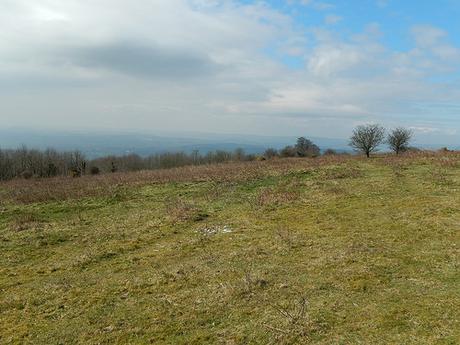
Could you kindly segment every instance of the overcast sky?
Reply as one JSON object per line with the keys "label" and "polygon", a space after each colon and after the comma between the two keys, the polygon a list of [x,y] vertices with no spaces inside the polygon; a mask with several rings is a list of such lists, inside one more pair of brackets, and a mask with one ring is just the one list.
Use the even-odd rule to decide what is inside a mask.
{"label": "overcast sky", "polygon": [[288,0],[255,1],[208,0],[0,0],[0,128],[23,127],[47,129],[103,129],[157,131],[194,131],[278,135],[305,135],[346,138],[354,125],[376,121],[390,127],[401,125],[411,127],[418,134],[432,134],[435,138],[460,139],[460,2],[456,0],[421,1],[417,0],[350,0],[344,1]]}

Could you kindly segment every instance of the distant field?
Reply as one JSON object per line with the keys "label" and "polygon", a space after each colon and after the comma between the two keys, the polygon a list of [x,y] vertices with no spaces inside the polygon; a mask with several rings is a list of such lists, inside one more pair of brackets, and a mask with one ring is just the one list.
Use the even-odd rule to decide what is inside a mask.
{"label": "distant field", "polygon": [[380,156],[370,159],[337,156],[314,159],[287,159],[259,162],[228,164],[91,177],[9,181],[0,185],[0,344],[460,344],[460,153],[416,153],[402,157]]}

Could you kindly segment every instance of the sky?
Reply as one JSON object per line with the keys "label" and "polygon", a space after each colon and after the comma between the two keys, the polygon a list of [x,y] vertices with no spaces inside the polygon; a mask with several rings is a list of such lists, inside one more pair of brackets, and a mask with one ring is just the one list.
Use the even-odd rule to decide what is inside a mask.
{"label": "sky", "polygon": [[38,129],[77,130],[184,131],[270,135],[305,135],[334,138],[347,138],[354,126],[369,123],[379,123],[389,128],[403,126],[411,128],[415,134],[433,141],[460,142],[460,0],[349,0],[345,1],[297,0],[86,0],[0,0],[0,128],[25,127]]}

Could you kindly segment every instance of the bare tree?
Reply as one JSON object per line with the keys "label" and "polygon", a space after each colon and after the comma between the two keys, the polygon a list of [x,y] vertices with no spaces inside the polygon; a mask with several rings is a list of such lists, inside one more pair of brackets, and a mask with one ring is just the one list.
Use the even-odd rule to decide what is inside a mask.
{"label": "bare tree", "polygon": [[279,154],[277,150],[273,148],[269,148],[267,149],[266,149],[263,156],[267,159],[271,159],[278,156]]}
{"label": "bare tree", "polygon": [[397,154],[408,150],[410,141],[412,139],[413,133],[410,129],[399,127],[392,130],[389,134],[387,138],[387,143],[392,151],[393,151]]}
{"label": "bare tree", "polygon": [[245,154],[244,149],[240,148],[236,148],[234,152],[233,153],[233,159],[237,161],[244,161],[246,157],[246,152]]}
{"label": "bare tree", "polygon": [[349,145],[355,149],[366,154],[369,159],[371,153],[377,151],[379,146],[384,142],[385,129],[381,126],[376,124],[371,124],[367,125],[362,125],[355,128],[352,135]]}

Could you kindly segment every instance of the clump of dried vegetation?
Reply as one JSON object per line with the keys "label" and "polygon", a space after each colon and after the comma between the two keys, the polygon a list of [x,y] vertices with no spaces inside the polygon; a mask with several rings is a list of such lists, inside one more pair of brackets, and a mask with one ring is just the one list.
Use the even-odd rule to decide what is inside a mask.
{"label": "clump of dried vegetation", "polygon": [[14,216],[10,223],[10,227],[15,231],[22,231],[42,228],[44,223],[42,219],[35,214],[33,213],[21,213],[19,214]]}
{"label": "clump of dried vegetation", "polygon": [[197,205],[189,201],[178,198],[172,198],[167,200],[165,204],[166,212],[169,217],[171,222],[175,224],[192,220],[197,222],[204,220],[208,217],[208,214],[200,209]]}
{"label": "clump of dried vegetation", "polygon": [[257,196],[255,201],[255,205],[259,207],[275,207],[288,204],[299,199],[299,195],[298,191],[280,190],[275,189],[270,187],[262,190]]}
{"label": "clump of dried vegetation", "polygon": [[303,343],[308,341],[312,333],[316,331],[316,324],[312,321],[308,312],[308,300],[304,297],[302,297],[297,300],[284,304],[276,304],[272,305],[272,309],[276,312],[276,324],[264,324],[267,330],[271,333],[273,338],[271,342],[273,344],[286,344]]}

